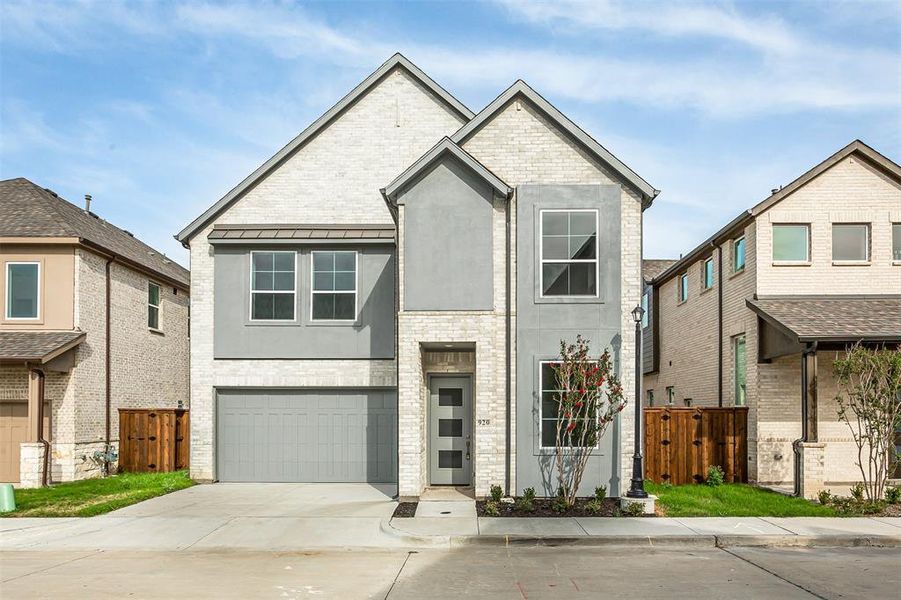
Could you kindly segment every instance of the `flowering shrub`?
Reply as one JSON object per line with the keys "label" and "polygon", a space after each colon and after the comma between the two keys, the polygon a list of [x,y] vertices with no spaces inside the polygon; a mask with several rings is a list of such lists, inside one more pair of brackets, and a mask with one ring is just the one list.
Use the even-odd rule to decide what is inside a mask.
{"label": "flowering shrub", "polygon": [[556,419],[555,460],[559,492],[563,503],[569,508],[575,504],[577,493],[590,457],[607,428],[626,405],[619,379],[614,372],[610,353],[606,350],[596,359],[589,355],[589,341],[577,335],[575,343],[568,344],[565,340],[561,341],[560,359],[552,365],[557,382],[556,389],[562,390],[556,394]]}

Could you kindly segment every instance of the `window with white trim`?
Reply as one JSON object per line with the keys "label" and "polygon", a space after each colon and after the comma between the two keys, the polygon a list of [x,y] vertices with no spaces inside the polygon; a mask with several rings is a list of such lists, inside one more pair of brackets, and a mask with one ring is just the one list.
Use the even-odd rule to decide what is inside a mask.
{"label": "window with white trim", "polygon": [[356,321],[357,307],[357,251],[312,251],[311,320],[336,321]]}
{"label": "window with white trim", "polygon": [[641,322],[641,326],[643,329],[648,327],[649,323],[650,305],[650,291],[646,291],[642,296],[641,301],[641,306],[643,310],[642,315]]}
{"label": "window with white trim", "polygon": [[252,321],[295,321],[296,297],[296,253],[292,251],[251,251],[251,302],[250,317]]}
{"label": "window with white trim", "polygon": [[597,234],[598,228],[598,211],[594,209],[581,209],[577,210],[540,210],[540,284],[542,297],[595,297],[599,294],[597,290],[598,268]]}
{"label": "window with white trim", "polygon": [[6,301],[5,318],[9,320],[37,320],[39,316],[40,288],[40,262],[6,262]]}
{"label": "window with white trim", "polygon": [[868,224],[862,223],[833,223],[832,228],[832,261],[868,262],[870,258],[870,228]]}
{"label": "window with white trim", "polygon": [[894,262],[901,262],[901,223],[892,223],[892,254]]}
{"label": "window with white trim", "polygon": [[[556,448],[557,426],[560,401],[560,395],[566,392],[569,386],[560,381],[560,377],[555,368],[560,363],[556,361],[541,361],[540,366],[540,400],[539,431],[541,448]],[[576,426],[572,431],[566,432],[565,427],[561,426],[564,444],[572,447],[571,440],[580,440],[583,430],[581,426]],[[599,440],[594,440],[590,447],[596,447]],[[596,434],[585,434],[590,436]],[[584,417],[581,421],[586,421]]]}
{"label": "window with white trim", "polygon": [[741,271],[745,268],[746,257],[745,248],[745,237],[741,237],[734,240],[732,244],[732,253],[733,273],[737,273]]}
{"label": "window with white trim", "polygon": [[810,259],[810,230],[808,224],[773,224],[772,229],[772,249],[774,262],[790,262],[807,263]]}
{"label": "window with white trim", "polygon": [[705,260],[702,266],[702,287],[704,290],[711,289],[714,283],[714,261],[713,256]]}
{"label": "window with white trim", "polygon": [[679,303],[687,301],[689,294],[689,277],[687,272],[682,274],[678,278],[678,299]]}
{"label": "window with white trim", "polygon": [[161,286],[152,282],[148,282],[148,319],[147,323],[149,328],[155,330],[160,330],[161,304]]}

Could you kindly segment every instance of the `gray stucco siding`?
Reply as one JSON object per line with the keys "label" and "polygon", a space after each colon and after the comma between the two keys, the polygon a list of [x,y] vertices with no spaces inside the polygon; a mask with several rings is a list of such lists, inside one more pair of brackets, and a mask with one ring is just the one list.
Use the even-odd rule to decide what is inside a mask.
{"label": "gray stucco siding", "polygon": [[397,201],[404,205],[404,311],[450,310],[493,310],[493,259],[492,218],[494,189],[452,156],[447,155],[428,171],[408,185]]}
{"label": "gray stucco siding", "polygon": [[[516,391],[516,486],[518,492],[533,486],[539,495],[554,495],[557,485],[553,448],[542,448],[540,436],[540,363],[558,359],[561,340],[574,341],[579,334],[591,341],[591,353],[598,356],[605,348],[611,351],[616,369],[620,371],[621,317],[620,287],[621,275],[620,187],[616,185],[524,185],[517,188],[517,250]],[[597,297],[542,298],[540,287],[539,213],[545,209],[593,209],[598,211],[597,251],[598,263]],[[620,487],[618,420],[605,434],[590,460],[579,493],[590,495],[596,486],[605,485],[613,492]]]}
{"label": "gray stucco siding", "polygon": [[[390,359],[394,357],[395,300],[395,251],[392,245],[353,247],[347,246],[280,246],[216,246],[214,260],[214,357],[218,359]],[[311,251],[330,250],[357,250],[357,279],[356,320],[352,322],[326,322],[311,320]],[[290,321],[253,321],[250,317],[250,252],[266,250],[293,251],[297,253],[296,274],[295,319]]]}

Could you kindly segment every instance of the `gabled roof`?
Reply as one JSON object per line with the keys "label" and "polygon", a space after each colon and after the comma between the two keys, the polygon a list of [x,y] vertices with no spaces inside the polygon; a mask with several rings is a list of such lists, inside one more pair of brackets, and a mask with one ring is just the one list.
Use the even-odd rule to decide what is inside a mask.
{"label": "gabled roof", "polygon": [[494,188],[496,192],[506,197],[512,192],[512,188],[493,173],[448,137],[445,137],[434,146],[383,189],[381,191],[386,200],[391,204],[396,204],[398,194],[402,191],[405,185],[422,173],[438,160],[447,154],[456,158],[482,179]]}
{"label": "gabled roof", "polygon": [[190,281],[189,271],[153,248],[145,244],[128,232],[61,198],[54,192],[43,188],[24,178],[0,181],[0,238],[70,238],[75,242],[95,247],[99,250],[114,254],[142,269],[161,276],[187,289]]}
{"label": "gabled roof", "polygon": [[642,277],[645,282],[650,282],[658,275],[677,262],[677,259],[644,259],[642,262]]}
{"label": "gabled roof", "polygon": [[792,297],[747,299],[746,305],[768,323],[796,342],[829,341],[843,342],[866,341],[901,341],[901,296],[798,296]]}
{"label": "gabled roof", "polygon": [[859,140],[855,140],[850,143],[785,186],[777,190],[751,208],[744,211],[709,238],[697,246],[682,258],[655,278],[653,284],[661,283],[680,271],[706,253],[711,251],[712,247],[721,243],[735,235],[737,231],[742,230],[758,216],[852,154],[862,158],[873,166],[901,183],[901,166]]}
{"label": "gabled roof", "polygon": [[285,161],[307,142],[342,114],[347,109],[374,87],[397,66],[403,68],[443,102],[449,109],[465,120],[471,119],[475,114],[400,53],[396,53],[320,117],[218,201],[176,235],[176,239],[184,244],[202,227],[228,207],[250,188]]}
{"label": "gabled roof", "polygon": [[617,172],[637,191],[643,196],[643,204],[647,207],[660,192],[656,189],[616,157],[522,80],[518,80],[450,137],[455,143],[462,144],[503,109],[516,97],[523,97],[544,113],[546,117],[556,124],[568,135],[577,142],[590,154]]}

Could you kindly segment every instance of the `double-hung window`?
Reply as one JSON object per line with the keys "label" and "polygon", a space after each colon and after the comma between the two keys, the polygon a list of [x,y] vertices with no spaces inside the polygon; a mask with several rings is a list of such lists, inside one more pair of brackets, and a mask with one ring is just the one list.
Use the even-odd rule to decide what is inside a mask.
{"label": "double-hung window", "polygon": [[865,224],[834,223],[832,227],[832,261],[868,262],[870,258],[870,226]]}
{"label": "double-hung window", "polygon": [[575,427],[567,432],[567,419],[559,415],[560,395],[568,392],[571,385],[561,381],[556,368],[560,363],[553,361],[540,362],[540,442],[542,448],[556,448],[558,422],[560,418],[561,440],[563,446],[576,447],[580,441],[584,441],[586,445],[581,447],[596,447],[600,441],[596,439],[597,425],[586,431],[584,422],[592,418],[596,419],[598,415],[586,415],[578,419]]}
{"label": "double-hung window", "polygon": [[357,312],[357,251],[312,251],[312,258],[312,321],[355,321]]}
{"label": "double-hung window", "polygon": [[734,337],[733,340],[733,346],[734,392],[734,400],[736,406],[746,406],[746,339],[744,334]]}
{"label": "double-hung window", "polygon": [[714,283],[714,259],[711,257],[705,260],[703,264],[702,277],[702,286],[704,290],[711,289]]}
{"label": "double-hung window", "polygon": [[773,262],[806,263],[810,261],[809,224],[773,224],[772,229]]}
{"label": "double-hung window", "polygon": [[6,301],[5,318],[9,320],[37,320],[39,316],[40,286],[40,262],[6,262]]}
{"label": "double-hung window", "polygon": [[161,294],[161,286],[152,282],[148,282],[148,328],[155,330],[160,330],[160,310],[161,302],[160,298]]}
{"label": "double-hung window", "polygon": [[541,210],[540,215],[540,281],[542,297],[597,297],[598,261],[597,241],[598,219],[598,211],[593,209],[585,210]]}
{"label": "double-hung window", "polygon": [[296,293],[296,253],[292,251],[252,251],[251,256],[251,321],[295,321]]}
{"label": "double-hung window", "polygon": [[741,271],[745,268],[745,237],[741,237],[734,240],[732,246],[732,253],[733,273],[737,273]]}
{"label": "double-hung window", "polygon": [[689,278],[687,272],[680,275],[677,280],[678,286],[678,299],[679,303],[687,301],[689,294]]}

